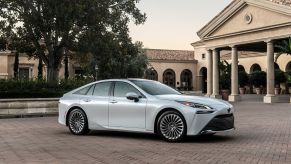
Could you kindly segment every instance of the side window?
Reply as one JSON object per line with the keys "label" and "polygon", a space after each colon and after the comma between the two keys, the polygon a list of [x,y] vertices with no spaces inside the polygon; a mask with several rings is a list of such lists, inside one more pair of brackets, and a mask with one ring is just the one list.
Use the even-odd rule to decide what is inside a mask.
{"label": "side window", "polygon": [[95,86],[93,94],[95,96],[105,96],[103,97],[109,96],[109,93],[111,85],[112,82],[100,82],[102,83],[97,83]]}
{"label": "side window", "polygon": [[75,92],[72,94],[85,95],[86,95],[88,91],[92,85],[87,87],[86,87]]}
{"label": "side window", "polygon": [[93,94],[93,90],[94,92],[95,85],[92,85],[88,91],[87,94],[88,96],[92,96]]}
{"label": "side window", "polygon": [[126,97],[126,94],[130,92],[133,92],[139,95],[141,95],[139,91],[131,85],[127,83],[123,82],[117,82],[115,83],[114,92],[114,97]]}

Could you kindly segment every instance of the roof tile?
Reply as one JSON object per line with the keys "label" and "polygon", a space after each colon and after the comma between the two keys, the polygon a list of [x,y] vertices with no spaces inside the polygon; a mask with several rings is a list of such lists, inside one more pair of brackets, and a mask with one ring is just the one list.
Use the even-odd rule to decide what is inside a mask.
{"label": "roof tile", "polygon": [[289,6],[291,6],[291,0],[267,0],[278,4]]}
{"label": "roof tile", "polygon": [[148,59],[153,60],[169,60],[182,61],[191,60],[195,60],[194,57],[194,51],[176,50],[171,50],[153,49],[146,49],[146,54],[148,58]]}

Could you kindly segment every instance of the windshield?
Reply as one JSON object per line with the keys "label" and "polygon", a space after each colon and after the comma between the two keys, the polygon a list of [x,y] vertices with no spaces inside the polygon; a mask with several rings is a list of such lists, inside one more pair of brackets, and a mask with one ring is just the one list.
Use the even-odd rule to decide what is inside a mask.
{"label": "windshield", "polygon": [[181,93],[170,87],[159,82],[155,81],[149,81],[135,80],[131,80],[131,82],[132,82],[146,92],[151,95],[161,95],[176,94],[181,94]]}

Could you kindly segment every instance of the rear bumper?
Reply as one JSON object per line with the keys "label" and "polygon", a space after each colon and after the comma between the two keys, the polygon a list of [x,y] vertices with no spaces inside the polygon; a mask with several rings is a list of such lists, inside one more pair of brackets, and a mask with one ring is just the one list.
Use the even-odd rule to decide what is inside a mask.
{"label": "rear bumper", "polygon": [[220,115],[215,117],[201,130],[200,134],[208,134],[222,132],[226,132],[231,131],[235,129],[234,124],[234,118],[233,114],[227,114],[225,115]]}

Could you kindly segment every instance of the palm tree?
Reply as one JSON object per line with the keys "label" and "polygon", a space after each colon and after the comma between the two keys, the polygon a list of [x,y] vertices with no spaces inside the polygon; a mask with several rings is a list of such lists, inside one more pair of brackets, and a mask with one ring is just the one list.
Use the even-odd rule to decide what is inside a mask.
{"label": "palm tree", "polygon": [[284,54],[291,55],[291,37],[287,40],[283,40],[280,44],[276,44],[275,47],[279,49],[279,53],[276,54],[275,61],[276,62],[280,56]]}

